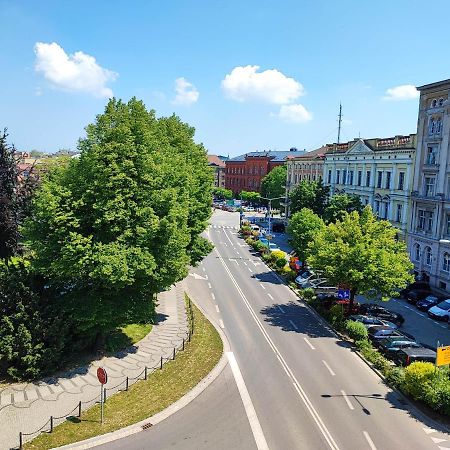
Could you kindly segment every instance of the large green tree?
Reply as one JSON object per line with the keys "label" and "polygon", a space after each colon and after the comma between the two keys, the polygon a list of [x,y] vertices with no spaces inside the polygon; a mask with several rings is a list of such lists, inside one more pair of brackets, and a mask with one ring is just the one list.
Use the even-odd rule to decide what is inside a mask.
{"label": "large green tree", "polygon": [[346,285],[350,290],[351,308],[356,294],[362,294],[372,298],[388,299],[398,289],[413,281],[413,277],[410,273],[413,267],[406,250],[406,244],[396,239],[398,230],[385,220],[378,220],[373,214],[371,208],[367,205],[361,214],[355,211],[351,213],[344,213],[343,219],[330,224],[318,232],[313,241],[309,245],[309,251],[308,264],[324,273],[325,277],[334,285]]}
{"label": "large green tree", "polygon": [[294,213],[289,220],[288,231],[291,243],[303,266],[309,255],[309,243],[314,241],[316,234],[325,227],[324,221],[316,214],[311,209],[303,208],[298,212]]}
{"label": "large green tree", "polygon": [[61,306],[77,321],[77,332],[84,335],[101,334],[105,331],[132,320],[151,320],[154,309],[154,295],[185,276],[189,264],[193,264],[209,251],[209,244],[199,235],[205,228],[209,217],[212,192],[212,176],[208,166],[205,149],[193,141],[194,130],[175,116],[157,119],[153,111],[147,111],[143,103],[133,98],[127,103],[112,99],[95,122],[86,127],[86,137],[79,142],[80,158],[71,160],[67,166],[56,166],[47,176],[34,201],[34,214],[24,227],[27,244],[33,255],[33,269],[44,276],[62,294]]}
{"label": "large green tree", "polygon": [[261,200],[261,195],[259,192],[249,191],[241,191],[238,197],[244,201],[247,201],[253,203],[259,203]]}
{"label": "large green tree", "polygon": [[220,187],[217,187],[213,188],[213,194],[215,198],[220,199],[232,199],[233,197],[233,193],[231,190]]}
{"label": "large green tree", "polygon": [[324,212],[324,218],[326,222],[336,222],[336,220],[341,220],[343,217],[345,212],[349,213],[355,211],[361,213],[364,207],[362,204],[360,197],[354,194],[336,194],[331,197],[328,201],[327,205]]}
{"label": "large green tree", "polygon": [[[281,165],[274,168],[262,179],[261,184],[261,193],[262,197],[269,198],[273,198],[284,197],[285,193],[287,170],[285,165]],[[280,200],[276,200],[272,202],[272,207],[279,208],[280,204]]]}
{"label": "large green tree", "polygon": [[329,192],[329,187],[323,185],[322,180],[314,181],[303,180],[289,193],[290,207],[291,214],[301,210],[303,208],[311,209],[315,213],[322,217],[326,208]]}

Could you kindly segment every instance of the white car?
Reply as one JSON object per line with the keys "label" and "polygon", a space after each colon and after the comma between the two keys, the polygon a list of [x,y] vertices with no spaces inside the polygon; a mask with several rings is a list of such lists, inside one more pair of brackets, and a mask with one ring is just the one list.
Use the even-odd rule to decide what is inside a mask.
{"label": "white car", "polygon": [[446,299],[435,306],[429,309],[428,312],[429,317],[439,320],[445,320],[449,321],[450,315],[450,299]]}
{"label": "white car", "polygon": [[269,242],[269,251],[280,250],[278,246],[275,243]]}

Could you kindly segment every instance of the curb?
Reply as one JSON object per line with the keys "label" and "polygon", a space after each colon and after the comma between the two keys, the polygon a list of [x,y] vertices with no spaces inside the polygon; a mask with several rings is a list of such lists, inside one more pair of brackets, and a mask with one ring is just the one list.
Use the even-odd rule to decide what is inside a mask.
{"label": "curb", "polygon": [[[211,317],[191,298],[195,305],[214,327],[218,333],[223,343],[223,350],[221,358],[209,374],[198,383],[195,387],[174,403],[158,413],[141,421],[127,427],[98,436],[74,443],[65,445],[56,448],[62,450],[80,450],[92,448],[101,445],[138,433],[166,419],[187,405],[200,395],[210,384],[218,378],[228,363],[226,352],[230,347],[228,340],[224,333]],[[189,295],[189,290],[184,280],[182,282],[184,291]]]}

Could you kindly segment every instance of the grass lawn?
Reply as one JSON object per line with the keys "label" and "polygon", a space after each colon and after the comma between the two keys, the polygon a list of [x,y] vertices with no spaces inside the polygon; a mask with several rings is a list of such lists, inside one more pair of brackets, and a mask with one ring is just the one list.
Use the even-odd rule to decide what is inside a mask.
{"label": "grass lawn", "polygon": [[149,376],[147,381],[140,381],[130,387],[129,391],[119,393],[109,398],[105,405],[105,419],[103,425],[100,424],[100,407],[97,405],[82,413],[80,423],[67,421],[55,428],[52,434],[43,434],[24,446],[28,449],[48,449],[75,442],[122,428],[154,415],[179,399],[196,385],[210,372],[220,359],[223,351],[222,341],[216,330],[193,304],[195,331],[190,342],[186,346],[185,350],[178,353],[175,360],[167,362],[162,369],[154,372]]}
{"label": "grass lawn", "polygon": [[108,353],[114,353],[120,350],[130,346],[136,343],[145,337],[150,332],[152,328],[152,324],[130,324],[115,330],[108,335],[106,341],[105,346]]}

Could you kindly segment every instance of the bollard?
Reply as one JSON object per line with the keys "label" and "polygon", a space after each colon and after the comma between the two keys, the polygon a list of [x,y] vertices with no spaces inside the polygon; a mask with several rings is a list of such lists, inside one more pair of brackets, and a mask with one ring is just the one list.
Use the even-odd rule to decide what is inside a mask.
{"label": "bollard", "polygon": [[128,391],[129,385],[129,379],[127,375],[126,380],[126,391]]}
{"label": "bollard", "polygon": [[160,364],[160,368],[162,371],[163,365],[163,358],[161,355]]}
{"label": "bollard", "polygon": [[81,409],[82,403],[83,402],[79,401],[78,408],[78,418],[82,417],[81,416]]}
{"label": "bollard", "polygon": [[175,348],[174,346],[173,353],[173,358],[171,359],[175,360]]}
{"label": "bollard", "polygon": [[54,432],[53,431],[53,416],[50,416],[50,433]]}
{"label": "bollard", "polygon": [[22,432],[19,432],[19,450],[22,450],[23,448],[23,439]]}
{"label": "bollard", "polygon": [[144,379],[147,380],[147,370],[148,370],[147,366],[145,366],[144,375]]}
{"label": "bollard", "polygon": [[182,350],[184,351],[185,349],[185,339],[183,338]]}
{"label": "bollard", "polygon": [[191,330],[189,330],[188,335],[188,340],[190,343],[191,339]]}
{"label": "bollard", "polygon": [[106,398],[107,392],[106,388],[104,388],[103,401],[105,404],[106,402]]}

